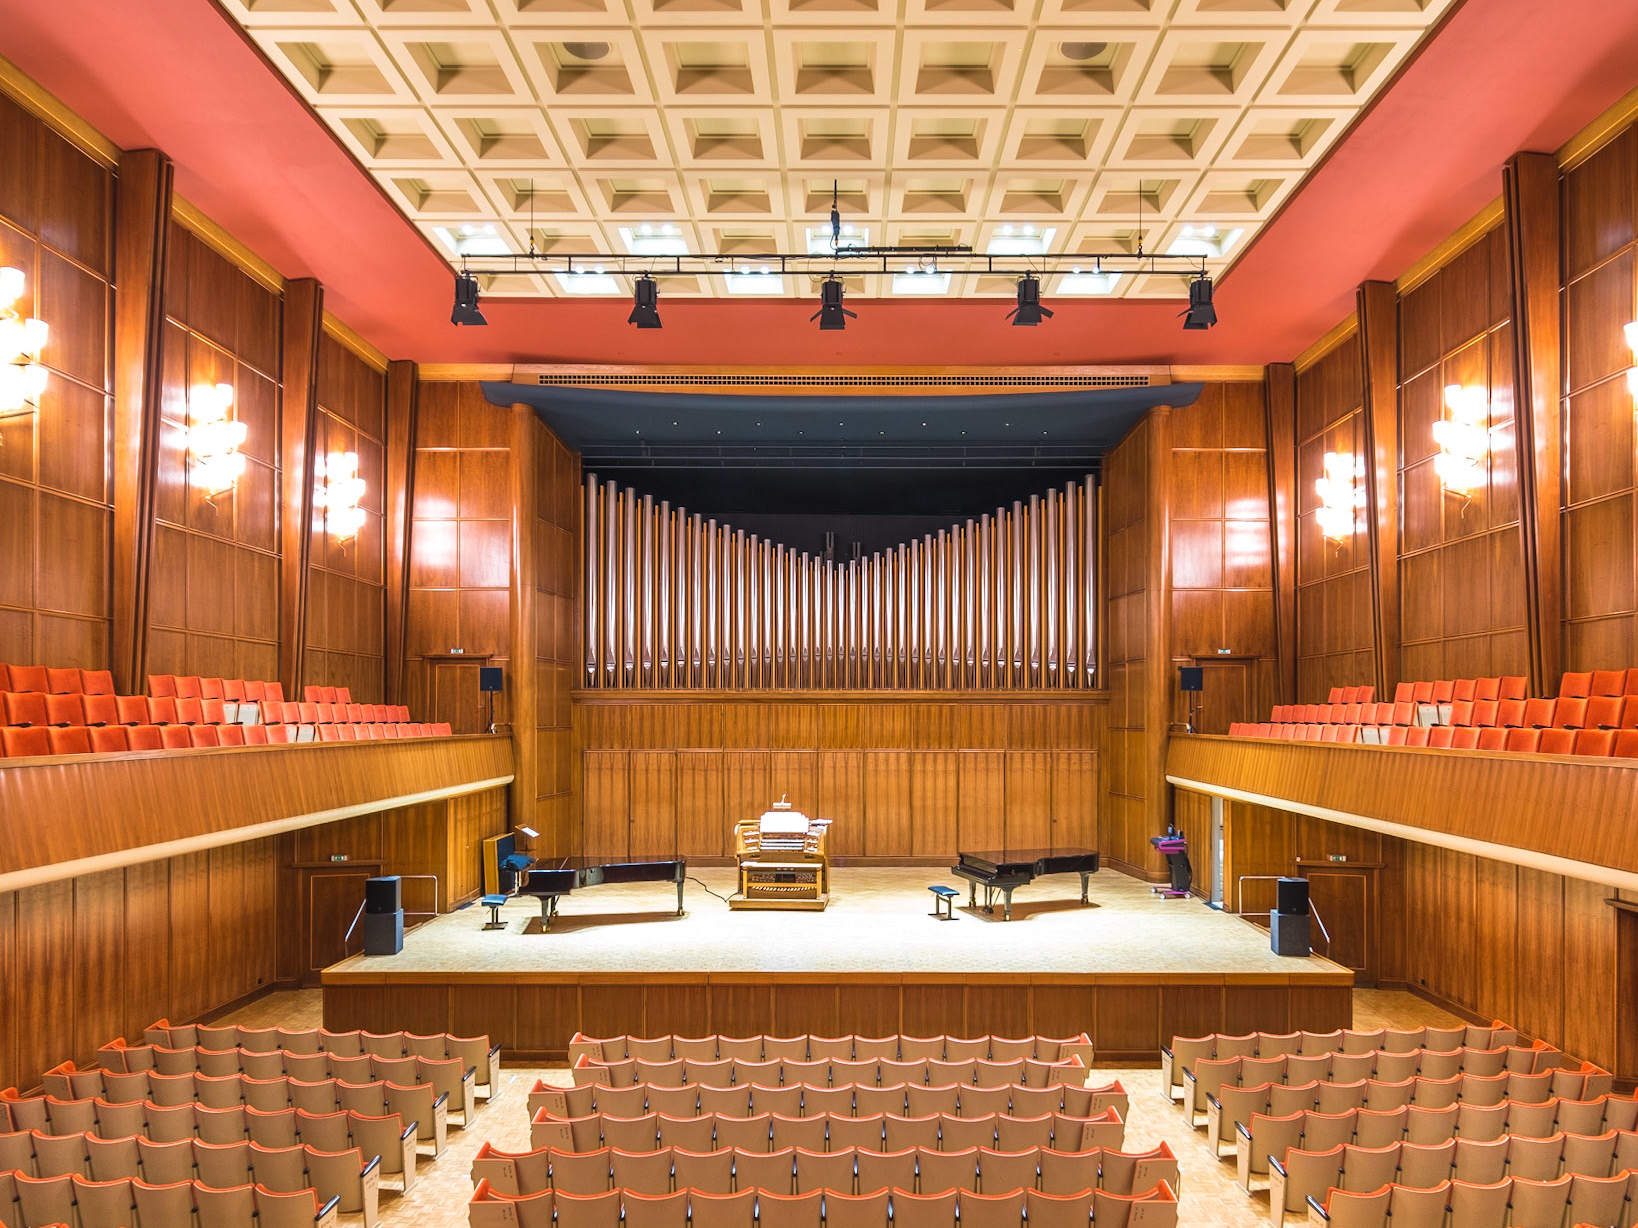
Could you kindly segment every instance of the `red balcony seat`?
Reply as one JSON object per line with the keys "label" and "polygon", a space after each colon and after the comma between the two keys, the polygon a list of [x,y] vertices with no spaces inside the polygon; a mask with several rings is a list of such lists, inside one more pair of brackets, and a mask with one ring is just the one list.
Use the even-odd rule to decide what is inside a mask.
{"label": "red balcony seat", "polygon": [[10,726],[43,726],[47,724],[46,696],[38,691],[5,692],[4,705],[5,725]]}
{"label": "red balcony seat", "polygon": [[189,727],[178,724],[160,725],[160,730],[162,746],[166,749],[186,749],[192,746]]}
{"label": "red balcony seat", "polygon": [[1534,753],[1538,748],[1542,731],[1538,728],[1515,728],[1507,731],[1505,749],[1511,752],[1526,753]]}
{"label": "red balcony seat", "polygon": [[1496,723],[1502,727],[1511,728],[1523,727],[1526,723],[1526,703],[1523,699],[1513,698],[1500,701],[1498,711]]}
{"label": "red balcony seat", "polygon": [[1624,691],[1626,670],[1596,670],[1592,672],[1589,696],[1620,696]]}
{"label": "red balcony seat", "polygon": [[203,698],[200,703],[202,723],[209,725],[222,725],[227,723],[226,719],[224,699],[216,698]]}
{"label": "red balcony seat", "polygon": [[1500,700],[1500,678],[1481,678],[1475,680],[1475,700]]}
{"label": "red balcony seat", "polygon": [[1558,694],[1562,697],[1587,697],[1592,693],[1591,689],[1593,675],[1589,672],[1566,672],[1562,676]]}
{"label": "red balcony seat", "polygon": [[1499,679],[1500,687],[1499,698],[1503,700],[1510,699],[1524,699],[1528,697],[1528,688],[1527,679],[1521,676],[1504,676]]}
{"label": "red balcony seat", "polygon": [[1596,729],[1615,729],[1621,727],[1624,709],[1630,706],[1626,696],[1595,696],[1587,701],[1585,727]]}
{"label": "red balcony seat", "polygon": [[189,742],[192,747],[215,747],[220,745],[217,728],[209,725],[195,725],[188,728]]}
{"label": "red balcony seat", "polygon": [[1564,729],[1579,729],[1586,726],[1590,700],[1583,698],[1569,698],[1561,697],[1554,706],[1553,719],[1553,726]]}
{"label": "red balcony seat", "polygon": [[1536,749],[1540,754],[1569,755],[1574,753],[1574,746],[1577,730],[1569,728],[1552,728],[1539,731],[1539,738]]}
{"label": "red balcony seat", "polygon": [[1498,751],[1507,749],[1507,741],[1510,730],[1503,727],[1498,726],[1479,729],[1478,740],[1476,744],[1477,749],[1491,751]]}
{"label": "red balcony seat", "polygon": [[49,731],[44,726],[8,726],[0,729],[0,748],[6,758],[18,758],[42,756],[51,754]]}
{"label": "red balcony seat", "polygon": [[63,728],[54,727],[48,730],[51,754],[91,754],[92,748],[88,731],[83,725]]}
{"label": "red balcony seat", "polygon": [[1329,690],[1327,702],[1332,703],[1339,703],[1344,702],[1344,688],[1340,687],[1333,687]]}
{"label": "red balcony seat", "polygon": [[219,700],[224,699],[223,680],[219,678],[200,678],[200,700]]}
{"label": "red balcony seat", "polygon": [[201,679],[197,676],[177,676],[175,698],[180,699],[192,698],[196,699],[201,697]]}
{"label": "red balcony seat", "polygon": [[156,675],[150,674],[148,680],[148,695],[154,697],[176,697],[176,678],[172,675]]}
{"label": "red balcony seat", "polygon": [[48,681],[47,692],[51,694],[83,694],[81,671],[77,668],[48,668],[47,673]]}
{"label": "red balcony seat", "polygon": [[109,726],[94,726],[87,729],[93,753],[110,753],[123,752],[130,749],[128,731],[122,726],[113,725]]}
{"label": "red balcony seat", "polygon": [[44,697],[46,709],[46,724],[57,727],[82,726],[86,723],[84,714],[83,697],[78,693],[65,693],[49,694]]}
{"label": "red balcony seat", "polygon": [[107,670],[81,670],[82,693],[88,696],[95,695],[113,695],[115,689],[111,672]]}
{"label": "red balcony seat", "polygon": [[1432,748],[1450,748],[1453,744],[1453,739],[1457,728],[1452,725],[1441,725],[1430,728],[1427,745]]}
{"label": "red balcony seat", "polygon": [[48,671],[44,666],[24,666],[12,665],[10,669],[10,690],[24,692],[46,693],[50,690]]}
{"label": "red balcony seat", "polygon": [[1453,728],[1451,744],[1453,749],[1474,749],[1478,747],[1482,731],[1477,727]]}
{"label": "red balcony seat", "polygon": [[118,723],[129,726],[146,725],[150,723],[148,719],[148,698],[143,696],[117,696],[116,701],[116,708],[118,716]]}
{"label": "red balcony seat", "polygon": [[1618,732],[1614,743],[1612,752],[1615,756],[1625,758],[1638,758],[1638,729],[1623,729]]}
{"label": "red balcony seat", "polygon": [[1413,726],[1406,729],[1404,745],[1411,747],[1426,747],[1429,743],[1429,726]]}
{"label": "red balcony seat", "polygon": [[89,726],[110,726],[119,724],[116,697],[110,694],[86,694],[82,704],[85,723]]}
{"label": "red balcony seat", "polygon": [[160,750],[164,746],[160,728],[150,724],[138,724],[125,727],[130,749],[136,751]]}
{"label": "red balcony seat", "polygon": [[190,726],[203,724],[204,720],[201,700],[196,697],[189,697],[176,699],[177,723]]}
{"label": "red balcony seat", "polygon": [[269,731],[265,726],[242,726],[244,744],[252,746],[264,746],[269,744]]}
{"label": "red balcony seat", "polygon": [[1613,754],[1617,734],[1615,730],[1601,729],[1584,729],[1575,731],[1573,753],[1579,755],[1607,757]]}
{"label": "red balcony seat", "polygon": [[1555,722],[1555,701],[1543,698],[1532,698],[1525,701],[1522,725],[1528,728],[1542,729],[1551,727]]}
{"label": "red balcony seat", "polygon": [[148,719],[150,723],[162,726],[179,725],[178,700],[170,697],[149,698],[148,707]]}

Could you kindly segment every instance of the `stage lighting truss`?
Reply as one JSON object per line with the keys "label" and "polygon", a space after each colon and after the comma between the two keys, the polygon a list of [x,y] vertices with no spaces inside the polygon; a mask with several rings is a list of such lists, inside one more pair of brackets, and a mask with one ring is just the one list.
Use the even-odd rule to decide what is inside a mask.
{"label": "stage lighting truss", "polygon": [[702,276],[763,273],[815,277],[947,273],[1046,278],[1061,274],[1176,275],[1180,280],[1179,297],[1186,295],[1189,284],[1209,277],[1204,257],[1193,254],[1127,252],[1017,255],[981,253],[969,246],[839,246],[830,252],[702,253],[651,255],[561,252],[473,256],[463,261],[459,272],[476,276],[573,275],[589,271],[632,277]]}

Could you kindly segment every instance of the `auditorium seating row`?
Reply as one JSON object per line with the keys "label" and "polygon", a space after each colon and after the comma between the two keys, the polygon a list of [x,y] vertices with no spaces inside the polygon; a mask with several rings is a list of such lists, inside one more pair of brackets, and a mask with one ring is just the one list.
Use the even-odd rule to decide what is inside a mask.
{"label": "auditorium seating row", "polygon": [[1381,1051],[1360,1054],[1278,1055],[1267,1057],[1234,1057],[1197,1060],[1185,1074],[1185,1104],[1192,1116],[1206,1111],[1209,1098],[1230,1087],[1253,1087],[1264,1084],[1347,1083],[1368,1079],[1392,1084],[1415,1077],[1431,1080],[1494,1078],[1525,1080],[1520,1086],[1562,1086],[1555,1094],[1568,1094],[1565,1088],[1585,1086],[1589,1078],[1602,1078],[1605,1085],[1593,1087],[1592,1095],[1608,1091],[1609,1074],[1596,1067],[1565,1068],[1563,1053],[1545,1045],[1491,1049],[1416,1050],[1400,1053]]}
{"label": "auditorium seating row", "polygon": [[0,692],[29,692],[47,694],[113,695],[115,688],[111,672],[106,670],[88,670],[0,664]]}
{"label": "auditorium seating row", "polygon": [[196,1181],[157,1186],[134,1178],[101,1183],[76,1176],[38,1179],[0,1171],[0,1223],[57,1228],[117,1228],[208,1224],[215,1228],[335,1228],[338,1222],[339,1197],[324,1205],[313,1188],[283,1192],[258,1184],[231,1189],[214,1189]]}
{"label": "auditorium seating row", "polygon": [[[216,1107],[195,1101],[172,1104],[143,1101],[117,1103],[101,1099],[61,1101],[51,1097],[13,1099],[8,1105],[11,1133],[33,1133],[50,1136],[87,1134],[108,1140],[140,1135],[158,1143],[195,1139],[213,1143],[229,1143],[250,1139],[270,1145],[288,1145],[293,1139],[299,1110],[289,1107],[265,1110],[243,1104]],[[312,1117],[347,1111],[374,1118],[395,1117],[414,1124],[417,1141],[429,1143],[435,1156],[443,1152],[447,1136],[447,1094],[425,1083],[410,1085],[379,1082],[341,1085],[332,1092],[334,1107]],[[324,1103],[322,1092],[314,1092],[317,1108]]]}
{"label": "auditorium seating row", "polygon": [[[219,1051],[238,1048],[250,1053],[327,1054],[342,1057],[372,1056],[383,1058],[418,1057],[433,1060],[458,1058],[474,1073],[474,1082],[486,1099],[496,1094],[500,1064],[500,1046],[490,1044],[487,1034],[465,1037],[447,1033],[420,1034],[403,1031],[376,1033],[360,1030],[332,1032],[322,1028],[296,1029],[197,1024],[175,1025],[162,1018],[144,1030],[143,1045],[176,1050],[194,1048]],[[97,1053],[108,1069],[145,1069],[140,1053],[121,1038]],[[109,1066],[110,1058],[122,1064]]]}
{"label": "auditorium seating row", "polygon": [[1284,1162],[1270,1161],[1270,1213],[1279,1221],[1288,1213],[1301,1212],[1311,1200],[1322,1201],[1330,1190],[1339,1188],[1355,1192],[1375,1191],[1390,1183],[1427,1189],[1455,1179],[1477,1187],[1518,1179],[1546,1183],[1575,1176],[1622,1180],[1638,1163],[1638,1133],[1610,1131],[1596,1137],[1558,1133],[1545,1138],[1510,1136],[1486,1142],[1453,1139],[1431,1144],[1393,1143],[1379,1148],[1344,1144],[1322,1151],[1290,1150]]}
{"label": "auditorium seating row", "polygon": [[172,725],[231,727],[250,726],[356,724],[397,725],[411,723],[408,708],[402,705],[303,703],[265,700],[257,704],[242,704],[235,710],[219,699],[70,694],[60,695],[10,691],[3,697],[4,724],[15,727],[36,727]]}
{"label": "auditorium seating row", "polygon": [[1339,1029],[1327,1032],[1209,1034],[1197,1037],[1174,1036],[1160,1051],[1162,1084],[1165,1095],[1173,1100],[1196,1061],[1240,1057],[1266,1058],[1291,1055],[1312,1056],[1334,1053],[1408,1052],[1423,1049],[1446,1051],[1459,1048],[1488,1049],[1510,1047],[1519,1043],[1517,1030],[1497,1019],[1490,1024],[1406,1029]]}
{"label": "auditorium seating row", "polygon": [[[34,1131],[0,1133],[0,1170],[14,1170],[41,1177],[77,1172],[101,1180],[140,1175],[151,1181],[192,1179],[170,1175],[161,1177],[153,1168],[166,1156],[186,1155],[177,1148],[193,1144],[198,1178],[212,1185],[224,1185],[211,1161],[227,1152],[222,1149],[250,1145],[273,1149],[304,1145],[329,1153],[357,1148],[363,1156],[381,1158],[382,1171],[399,1179],[403,1190],[412,1187],[418,1154],[418,1121],[406,1123],[400,1113],[368,1114],[341,1110],[315,1114],[296,1109],[265,1113],[240,1108],[209,1110],[195,1106],[198,1134],[158,1137],[148,1134],[143,1120],[117,1123],[119,1132],[111,1133],[106,1127],[114,1122],[98,1122],[104,1128],[69,1133]],[[156,1130],[173,1134],[175,1122],[156,1114]],[[139,1172],[133,1162],[150,1156],[148,1166]],[[134,1166],[124,1171],[128,1159]]]}
{"label": "auditorium seating row", "polygon": [[567,1088],[537,1080],[527,1099],[531,1119],[541,1113],[557,1118],[584,1117],[596,1113],[629,1118],[655,1112],[682,1118],[711,1112],[743,1117],[767,1111],[793,1117],[831,1113],[842,1116],[866,1116],[886,1111],[912,1117],[938,1113],[969,1117],[1003,1113],[1022,1117],[1054,1112],[1086,1117],[1114,1108],[1124,1119],[1129,1111],[1129,1097],[1119,1080],[1096,1088],[1073,1082],[1033,1088],[1020,1084],[989,1088],[967,1085],[869,1084],[766,1086],[753,1084],[661,1086],[646,1084],[613,1087],[594,1083]]}
{"label": "auditorium seating row", "polygon": [[517,1196],[552,1189],[583,1195],[618,1188],[650,1195],[691,1188],[717,1193],[754,1187],[782,1194],[827,1188],[851,1194],[895,1186],[932,1194],[954,1189],[993,1193],[1036,1188],[1054,1194],[1099,1188],[1121,1194],[1146,1193],[1165,1181],[1175,1192],[1179,1187],[1179,1165],[1170,1147],[1163,1142],[1149,1152],[1133,1153],[1094,1149],[1072,1153],[1033,1147],[1010,1152],[975,1146],[954,1151],[916,1148],[890,1153],[849,1148],[829,1152],[789,1147],[767,1153],[728,1148],[702,1154],[672,1147],[639,1152],[608,1148],[592,1152],[567,1152],[549,1148],[511,1154],[485,1144],[474,1158],[471,1174],[474,1184],[486,1180],[496,1192]]}
{"label": "auditorium seating row", "polygon": [[[1291,705],[1275,709],[1276,719],[1266,724],[1271,728],[1303,728],[1314,725],[1359,730],[1361,737],[1374,728],[1380,737],[1385,730],[1451,726],[1461,728],[1607,729],[1638,728],[1638,697],[1600,696],[1466,701],[1462,700],[1435,710],[1404,701],[1376,704],[1321,704]],[[1281,714],[1292,719],[1280,720]]]}
{"label": "auditorium seating row", "polygon": [[683,1228],[687,1224],[707,1228],[753,1228],[761,1225],[796,1228],[955,1228],[1018,1228],[1027,1221],[1030,1228],[1176,1228],[1177,1196],[1165,1185],[1145,1195],[1123,1196],[1098,1189],[1059,1195],[1029,1189],[990,1195],[959,1191],[928,1195],[896,1187],[857,1196],[823,1188],[803,1194],[781,1194],[760,1190],[713,1194],[696,1188],[651,1196],[618,1189],[599,1194],[578,1195],[546,1191],[513,1199],[497,1193],[486,1183],[479,1184],[468,1207],[470,1228]]}
{"label": "auditorium seating row", "polygon": [[1312,742],[1480,750],[1616,758],[1638,758],[1638,729],[1607,730],[1437,726],[1433,727],[1388,727],[1336,725],[1271,725],[1252,723],[1231,723],[1230,736]]}
{"label": "auditorium seating row", "polygon": [[[103,1171],[121,1170],[95,1181],[105,1195],[109,1184],[140,1182],[152,1192],[169,1189],[171,1196],[165,1203],[178,1218],[153,1218],[159,1207],[136,1208],[142,1224],[188,1225],[193,1211],[192,1186],[213,1192],[246,1191],[257,1185],[278,1193],[306,1193],[319,1208],[334,1201],[341,1213],[361,1215],[365,1228],[374,1228],[379,1206],[379,1157],[365,1158],[357,1148],[331,1152],[300,1144],[283,1147],[264,1147],[248,1142],[220,1145],[184,1141],[166,1144],[126,1139],[131,1148],[106,1149],[98,1155]],[[72,1138],[63,1141],[65,1154],[50,1161],[60,1169],[48,1175],[32,1176],[17,1170],[8,1173],[22,1204],[22,1224],[32,1225],[58,1220],[88,1228],[84,1212],[78,1208],[75,1178],[90,1182],[89,1157],[81,1168],[73,1168]],[[113,1191],[115,1217],[95,1220],[112,1228],[124,1228],[134,1204],[134,1190]],[[97,1218],[109,1210],[100,1198],[94,1198]],[[120,1192],[133,1196],[122,1208],[117,1205]]]}
{"label": "auditorium seating row", "polygon": [[855,1060],[950,1061],[1035,1059],[1042,1062],[1058,1062],[1078,1058],[1089,1068],[1093,1060],[1093,1044],[1086,1033],[1066,1038],[1023,1037],[887,1036],[879,1037],[802,1035],[783,1037],[761,1035],[738,1037],[715,1035],[692,1037],[670,1035],[650,1038],[627,1036],[595,1038],[576,1033],[569,1045],[570,1063],[577,1064],[581,1058],[607,1063],[629,1058],[657,1062],[679,1059],[706,1061],[732,1059],[746,1062]]}
{"label": "auditorium seating row", "polygon": [[730,1147],[762,1153],[794,1146],[814,1151],[859,1150],[899,1152],[911,1148],[950,1149],[987,1145],[1006,1152],[1044,1146],[1066,1151],[1120,1148],[1124,1141],[1124,1120],[1112,1109],[1087,1118],[1054,1113],[1025,1118],[1001,1114],[970,1118],[938,1113],[915,1117],[884,1113],[858,1117],[835,1114],[795,1117],[766,1113],[743,1117],[712,1113],[683,1118],[651,1113],[637,1118],[618,1118],[597,1114],[582,1118],[559,1119],[540,1114],[531,1120],[531,1147],[583,1152],[614,1146],[629,1151],[645,1151],[674,1146],[700,1153]]}
{"label": "auditorium seating row", "polygon": [[1029,1057],[999,1061],[972,1058],[965,1061],[870,1059],[744,1061],[738,1059],[649,1061],[629,1058],[608,1063],[581,1058],[571,1071],[575,1085],[598,1083],[616,1087],[642,1083],[661,1086],[708,1085],[816,1086],[917,1084],[927,1086],[954,1084],[997,1087],[1019,1084],[1036,1087],[1065,1082],[1085,1083],[1086,1067],[1077,1056],[1066,1061],[1044,1062]]}
{"label": "auditorium seating row", "polygon": [[398,725],[328,725],[315,728],[286,725],[262,726],[171,726],[53,727],[0,728],[0,750],[5,758],[28,758],[72,754],[97,754],[180,749],[354,741],[451,736],[451,727],[446,723],[426,724],[414,723]]}
{"label": "auditorium seating row", "polygon": [[1337,1228],[1428,1228],[1551,1228],[1568,1223],[1583,1228],[1631,1228],[1638,1220],[1638,1173],[1611,1177],[1567,1176],[1548,1183],[1515,1177],[1488,1186],[1453,1180],[1423,1190],[1394,1183],[1366,1193],[1332,1190],[1323,1203],[1316,1199],[1309,1202],[1309,1223]]}
{"label": "auditorium seating row", "polygon": [[1638,1130],[1638,1100],[1625,1096],[1608,1095],[1586,1100],[1552,1098],[1539,1104],[1508,1100],[1492,1106],[1465,1102],[1437,1108],[1409,1106],[1383,1110],[1356,1108],[1333,1112],[1306,1110],[1257,1112],[1236,1121],[1236,1162],[1240,1184],[1250,1193],[1254,1178],[1267,1176],[1270,1158],[1283,1162],[1289,1150],[1325,1151],[1345,1143],[1377,1148],[1400,1142],[1428,1144],[1456,1139],[1491,1143],[1510,1135],[1541,1139],[1559,1132],[1596,1136],[1610,1130]]}

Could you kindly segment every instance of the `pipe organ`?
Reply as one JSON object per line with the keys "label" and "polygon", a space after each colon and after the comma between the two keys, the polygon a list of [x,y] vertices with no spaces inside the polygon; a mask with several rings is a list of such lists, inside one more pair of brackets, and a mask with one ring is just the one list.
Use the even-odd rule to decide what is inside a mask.
{"label": "pipe organ", "polygon": [[1096,685],[1097,522],[1095,481],[1090,476],[866,558],[834,562],[772,542],[587,474],[584,484],[583,687],[605,689],[1084,689]]}

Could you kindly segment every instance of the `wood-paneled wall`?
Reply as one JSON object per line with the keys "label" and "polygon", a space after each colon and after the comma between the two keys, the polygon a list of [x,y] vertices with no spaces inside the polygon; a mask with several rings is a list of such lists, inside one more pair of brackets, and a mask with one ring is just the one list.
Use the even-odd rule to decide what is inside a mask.
{"label": "wood-paneled wall", "polygon": [[18,310],[46,320],[52,329],[43,360],[51,372],[38,412],[0,418],[0,559],[0,656],[12,661],[101,668],[109,657],[112,490],[111,466],[113,178],[108,168],[87,156],[11,100],[0,95],[0,149],[6,150],[6,170],[0,188],[0,264],[21,269],[28,280]]}
{"label": "wood-paneled wall", "polygon": [[[412,710],[450,720],[458,732],[473,732],[484,724],[475,670],[440,675],[439,667],[426,659],[459,651],[505,669],[512,663],[509,604],[512,579],[513,509],[509,411],[489,404],[475,383],[424,383],[419,387],[406,643],[405,696]],[[511,689],[495,697],[495,721],[512,721]]]}
{"label": "wood-paneled wall", "polygon": [[274,982],[279,918],[275,839],[263,839],[0,894],[0,1086],[33,1086],[43,1070],[70,1058],[84,1065],[98,1047],[119,1034],[131,1038],[159,1017],[188,1020],[260,991]]}
{"label": "wood-paneled wall", "polygon": [[[1168,489],[1171,574],[1171,666],[1203,666],[1206,670],[1201,732],[1225,732],[1232,721],[1255,719],[1275,702],[1278,673],[1274,608],[1267,427],[1262,383],[1208,383],[1192,405],[1170,411],[1171,464]],[[1172,721],[1183,723],[1188,715],[1182,691],[1171,687]]]}
{"label": "wood-paneled wall", "polygon": [[536,471],[533,554],[533,651],[537,688],[533,725],[535,748],[532,826],[543,834],[534,851],[541,856],[566,856],[574,847],[572,692],[577,683],[579,646],[580,506],[580,459],[557,439],[535,415],[530,416],[531,463]]}
{"label": "wood-paneled wall", "polygon": [[1147,836],[1156,830],[1153,820],[1163,805],[1160,787],[1150,769],[1150,740],[1161,735],[1158,714],[1170,709],[1166,695],[1157,696],[1150,657],[1165,650],[1155,642],[1156,614],[1165,599],[1152,560],[1166,533],[1155,521],[1156,487],[1165,477],[1155,472],[1154,457],[1165,445],[1152,446],[1151,435],[1165,431],[1160,418],[1152,413],[1107,456],[1103,469],[1101,518],[1104,552],[1106,685],[1109,695],[1103,784],[1106,792],[1099,816],[1100,848],[1108,864],[1142,868],[1146,863]]}
{"label": "wood-paneled wall", "polygon": [[1361,457],[1364,449],[1362,359],[1359,336],[1355,331],[1318,362],[1297,374],[1296,421],[1298,522],[1296,548],[1297,691],[1299,701],[1323,700],[1331,687],[1371,682],[1376,670],[1371,618],[1370,553],[1364,509],[1356,518],[1353,534],[1337,542],[1327,539],[1320,528],[1315,483],[1324,475],[1324,456],[1331,451]]}
{"label": "wood-paneled wall", "polygon": [[[179,222],[172,221],[163,291],[166,319],[162,340],[164,371],[149,606],[148,666],[150,672],[264,679],[279,677],[280,297]],[[221,383],[233,386],[233,417],[247,425],[245,472],[233,490],[210,499],[193,484],[186,432],[191,391]]]}
{"label": "wood-paneled wall", "polygon": [[834,858],[854,860],[947,860],[961,848],[1098,847],[1099,753],[1106,705],[1097,691],[1060,699],[1005,697],[880,699],[858,693],[751,699],[738,692],[636,699],[581,692],[574,705],[583,852],[595,858],[681,856],[698,860],[721,859],[732,853],[731,825],[757,814],[782,795],[808,814],[833,820],[829,849]]}
{"label": "wood-paneled wall", "polygon": [[[1529,674],[1513,405],[1513,338],[1505,230],[1498,225],[1400,300],[1399,459],[1401,618],[1401,673],[1409,680]],[[1446,492],[1435,471],[1434,424],[1444,416],[1443,391],[1447,385],[1483,388],[1489,400],[1492,449],[1483,484],[1466,496]]]}
{"label": "wood-paneled wall", "polygon": [[1562,408],[1562,451],[1565,477],[1562,533],[1565,585],[1564,669],[1571,670],[1615,668],[1638,664],[1638,486],[1635,482],[1635,406],[1623,375],[1634,359],[1623,338],[1623,325],[1638,318],[1638,128],[1629,128],[1598,153],[1563,177],[1564,397]]}
{"label": "wood-paneled wall", "polygon": [[386,386],[385,371],[362,358],[327,330],[320,336],[314,450],[318,458],[352,451],[358,455],[358,474],[365,481],[364,521],[355,538],[340,542],[327,532],[323,509],[315,508],[312,526],[303,675],[305,684],[347,686],[357,703],[385,702],[383,685],[384,449]]}

